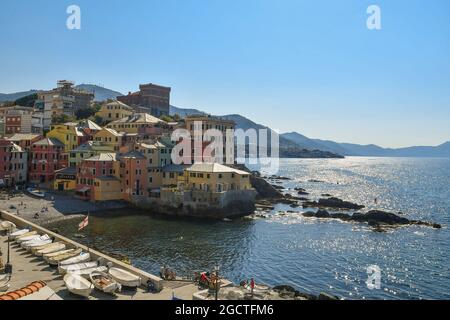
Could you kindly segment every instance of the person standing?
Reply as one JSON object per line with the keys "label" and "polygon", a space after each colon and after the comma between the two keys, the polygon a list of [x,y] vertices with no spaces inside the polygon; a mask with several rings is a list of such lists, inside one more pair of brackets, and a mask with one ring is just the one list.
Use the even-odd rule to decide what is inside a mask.
{"label": "person standing", "polygon": [[252,298],[253,296],[255,284],[254,278],[251,278],[250,283],[251,293]]}

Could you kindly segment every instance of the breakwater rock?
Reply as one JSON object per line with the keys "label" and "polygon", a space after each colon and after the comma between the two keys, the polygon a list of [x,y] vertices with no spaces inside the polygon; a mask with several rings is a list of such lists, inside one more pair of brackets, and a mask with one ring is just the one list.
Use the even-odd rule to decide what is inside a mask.
{"label": "breakwater rock", "polygon": [[315,207],[320,208],[346,209],[347,210],[359,210],[365,207],[366,206],[357,204],[337,198],[333,197],[329,198],[322,198],[317,201],[306,201],[302,203],[303,208]]}
{"label": "breakwater rock", "polygon": [[383,231],[381,227],[384,226],[418,225],[427,226],[438,229],[442,227],[441,225],[437,223],[417,220],[411,220],[397,215],[393,213],[388,212],[379,210],[372,210],[365,213],[355,213],[351,215],[344,213],[330,213],[326,210],[321,209],[316,212],[310,211],[303,213],[303,216],[308,217],[312,217],[324,219],[339,219],[343,221],[347,221],[362,222],[367,223],[377,231]]}

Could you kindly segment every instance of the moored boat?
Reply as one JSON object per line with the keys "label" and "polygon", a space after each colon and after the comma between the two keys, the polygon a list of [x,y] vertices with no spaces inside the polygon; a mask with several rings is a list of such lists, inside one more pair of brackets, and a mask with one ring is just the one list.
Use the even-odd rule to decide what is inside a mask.
{"label": "moored boat", "polygon": [[108,268],[105,266],[98,266],[100,267],[95,267],[84,269],[79,270],[71,272],[66,272],[69,273],[74,273],[79,275],[87,279],[89,279],[90,274],[95,271],[106,272],[104,273],[108,272]]}
{"label": "moored boat", "polygon": [[44,255],[53,253],[64,250],[66,247],[67,246],[63,243],[59,242],[55,242],[44,246],[45,247],[41,247],[33,248],[32,251],[37,256],[42,256]]}
{"label": "moored boat", "polygon": [[21,247],[27,250],[31,248],[32,247],[34,247],[51,243],[52,241],[52,239],[46,234],[35,239],[27,241],[21,243]]}
{"label": "moored boat", "polygon": [[38,189],[30,188],[29,189],[28,187],[27,192],[36,197],[43,198],[45,197],[45,193],[42,191]]}
{"label": "moored boat", "polygon": [[124,286],[128,287],[132,287],[132,288],[140,286],[141,282],[141,278],[139,276],[135,275],[128,271],[120,268],[115,267],[111,267],[108,272],[113,278],[115,280]]}
{"label": "moored boat", "polygon": [[72,252],[76,249],[64,249],[66,250],[61,250],[49,253],[43,254],[43,256],[44,260],[48,262],[48,259],[61,255],[67,253]]}
{"label": "moored boat", "polygon": [[62,265],[61,264],[58,266],[58,270],[59,274],[64,274],[70,272],[76,272],[81,270],[86,269],[94,268],[98,266],[98,262],[90,261],[92,262],[74,263],[76,264]]}
{"label": "moored boat", "polygon": [[76,250],[49,258],[48,257],[47,262],[51,265],[58,265],[59,262],[76,256],[80,254],[83,251],[80,249],[74,249]]}
{"label": "moored boat", "polygon": [[14,239],[27,233],[31,231],[28,229],[21,229],[19,230],[18,230],[14,232],[9,235],[9,240],[14,240]]}
{"label": "moored boat", "polygon": [[29,241],[32,240],[37,239],[41,236],[38,234],[33,234],[35,235],[31,235],[19,237],[16,240],[16,242],[20,244],[23,242]]}
{"label": "moored boat", "polygon": [[74,294],[82,296],[88,298],[91,293],[94,287],[92,283],[84,278],[76,274],[72,273],[67,273],[64,277],[63,279],[68,291]]}
{"label": "moored boat", "polygon": [[121,284],[114,280],[112,276],[104,272],[98,271],[94,271],[89,275],[90,279],[93,284],[97,289],[106,293],[113,293],[121,290]]}
{"label": "moored boat", "polygon": [[59,261],[58,266],[70,265],[73,264],[86,262],[90,260],[90,253],[81,253],[80,255],[74,256],[70,258],[65,260]]}

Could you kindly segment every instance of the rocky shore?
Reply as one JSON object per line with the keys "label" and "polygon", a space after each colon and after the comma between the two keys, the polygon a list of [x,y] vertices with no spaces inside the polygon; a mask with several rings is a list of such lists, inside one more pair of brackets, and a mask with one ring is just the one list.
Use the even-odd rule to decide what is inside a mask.
{"label": "rocky shore", "polygon": [[[425,226],[437,229],[443,228],[440,224],[433,222],[409,219],[401,216],[404,213],[394,213],[381,210],[371,210],[364,213],[358,211],[366,207],[359,204],[343,200],[326,193],[320,195],[323,197],[315,201],[309,199],[310,192],[298,186],[293,189],[298,196],[288,193],[286,189],[279,183],[290,180],[290,178],[279,176],[261,177],[255,174],[252,178],[252,183],[258,194],[256,205],[257,211],[253,216],[259,218],[268,218],[267,213],[274,209],[277,204],[284,204],[288,205],[292,208],[317,208],[317,211],[309,211],[300,213],[305,217],[324,219],[337,219],[347,222],[353,222],[366,223],[376,232],[385,232],[387,228],[411,225]],[[341,211],[357,211],[351,214]],[[318,183],[321,181],[313,180]]]}

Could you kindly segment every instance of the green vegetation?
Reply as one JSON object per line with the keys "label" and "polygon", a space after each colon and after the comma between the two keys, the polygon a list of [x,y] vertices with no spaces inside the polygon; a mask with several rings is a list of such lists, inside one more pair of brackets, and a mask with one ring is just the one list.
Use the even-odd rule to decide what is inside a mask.
{"label": "green vegetation", "polygon": [[35,102],[38,98],[38,95],[35,93],[15,100],[14,104],[17,105],[26,107],[30,107],[30,108],[34,107]]}
{"label": "green vegetation", "polygon": [[69,122],[72,122],[76,120],[75,118],[64,114],[61,114],[57,115],[53,115],[52,118],[52,124],[61,124]]}

